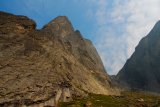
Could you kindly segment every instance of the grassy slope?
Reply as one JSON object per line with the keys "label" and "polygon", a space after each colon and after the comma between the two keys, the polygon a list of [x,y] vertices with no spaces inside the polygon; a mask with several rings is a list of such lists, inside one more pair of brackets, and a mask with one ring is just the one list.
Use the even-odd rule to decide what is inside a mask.
{"label": "grassy slope", "polygon": [[71,102],[65,103],[60,103],[59,107],[86,107],[85,105],[90,103],[91,104],[93,105],[88,107],[160,107],[160,96],[153,95],[142,92],[123,92],[121,96],[113,96],[97,95],[93,94],[89,95],[89,97],[79,100],[77,99]]}

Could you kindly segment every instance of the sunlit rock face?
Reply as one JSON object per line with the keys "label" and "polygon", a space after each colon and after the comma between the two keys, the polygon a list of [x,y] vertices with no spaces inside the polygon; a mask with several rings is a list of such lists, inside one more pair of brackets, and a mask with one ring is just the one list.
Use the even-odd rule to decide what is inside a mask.
{"label": "sunlit rock face", "polygon": [[34,21],[24,16],[18,16],[2,12],[0,12],[0,106],[5,107],[11,106],[34,107],[39,107],[56,106],[59,101],[70,101],[76,97],[84,97],[89,93],[104,94],[108,95],[113,94],[117,94],[116,90],[111,83],[105,70],[101,60],[96,50],[92,44],[89,40],[83,38],[79,31],[74,31],[73,27],[67,17],[63,16],[58,17],[53,20],[47,24],[40,30],[35,29],[36,25]]}
{"label": "sunlit rock face", "polygon": [[141,40],[135,50],[135,51],[131,57],[126,63],[120,72],[118,73],[117,78],[120,82],[121,84],[125,85],[130,88],[133,89],[147,91],[156,92],[160,93],[160,21],[158,21],[154,27],[148,35]]}
{"label": "sunlit rock face", "polygon": [[65,38],[63,37],[71,35],[74,31],[74,30],[70,22],[66,16],[60,16],[56,18],[43,27],[43,29],[48,30],[46,31],[55,35],[53,36],[60,36],[61,38]]}

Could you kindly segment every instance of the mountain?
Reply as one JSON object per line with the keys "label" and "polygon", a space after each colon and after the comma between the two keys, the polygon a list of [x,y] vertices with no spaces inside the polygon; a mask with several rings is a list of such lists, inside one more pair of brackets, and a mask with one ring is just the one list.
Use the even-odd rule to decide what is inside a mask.
{"label": "mountain", "polygon": [[148,35],[142,39],[139,43],[130,59],[129,58],[124,66],[117,75],[116,77],[120,83],[128,87],[129,88],[139,90],[154,92],[160,93],[160,21],[158,21]]}
{"label": "mountain", "polygon": [[56,106],[59,101],[70,101],[75,98],[81,98],[87,96],[88,93],[102,94],[109,95],[118,93],[112,84],[110,79],[108,75],[105,70],[101,60],[96,50],[91,41],[86,39],[82,37],[81,33],[77,30],[75,31],[67,17],[63,16],[59,16],[47,24],[41,29],[36,29],[36,23],[32,20],[24,16],[19,16],[3,12],[0,12],[0,106],[3,107],[13,106],[28,107],[47,107]]}

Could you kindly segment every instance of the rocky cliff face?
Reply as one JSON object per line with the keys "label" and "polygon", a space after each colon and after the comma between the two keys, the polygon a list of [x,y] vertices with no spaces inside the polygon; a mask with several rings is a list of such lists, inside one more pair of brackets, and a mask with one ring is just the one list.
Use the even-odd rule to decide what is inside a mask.
{"label": "rocky cliff face", "polygon": [[87,95],[87,93],[106,94],[116,94],[116,92],[112,85],[110,80],[107,75],[101,60],[96,50],[90,41],[82,37],[79,31],[74,31],[74,30],[69,20],[64,16],[60,16],[51,21],[40,30],[35,29],[36,25],[34,21],[24,16],[18,16],[2,12],[0,12],[0,106],[10,106],[37,107],[41,107],[56,106],[58,101],[69,101],[76,97],[83,97]]}
{"label": "rocky cliff face", "polygon": [[149,34],[140,41],[138,46],[136,47],[135,51],[131,57],[126,63],[120,72],[118,73],[117,78],[117,79],[121,81],[121,84],[125,85],[132,89],[136,89],[146,91],[159,92],[160,94],[160,22],[159,20]]}

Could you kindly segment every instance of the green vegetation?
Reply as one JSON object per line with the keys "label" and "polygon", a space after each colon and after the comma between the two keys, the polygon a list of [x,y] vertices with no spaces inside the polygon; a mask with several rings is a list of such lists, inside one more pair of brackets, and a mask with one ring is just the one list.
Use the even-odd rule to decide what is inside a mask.
{"label": "green vegetation", "polygon": [[83,99],[77,99],[71,102],[64,103],[60,103],[59,107],[160,107],[160,96],[158,96],[143,92],[122,92],[121,96],[111,96],[101,95],[91,94],[87,97]]}

